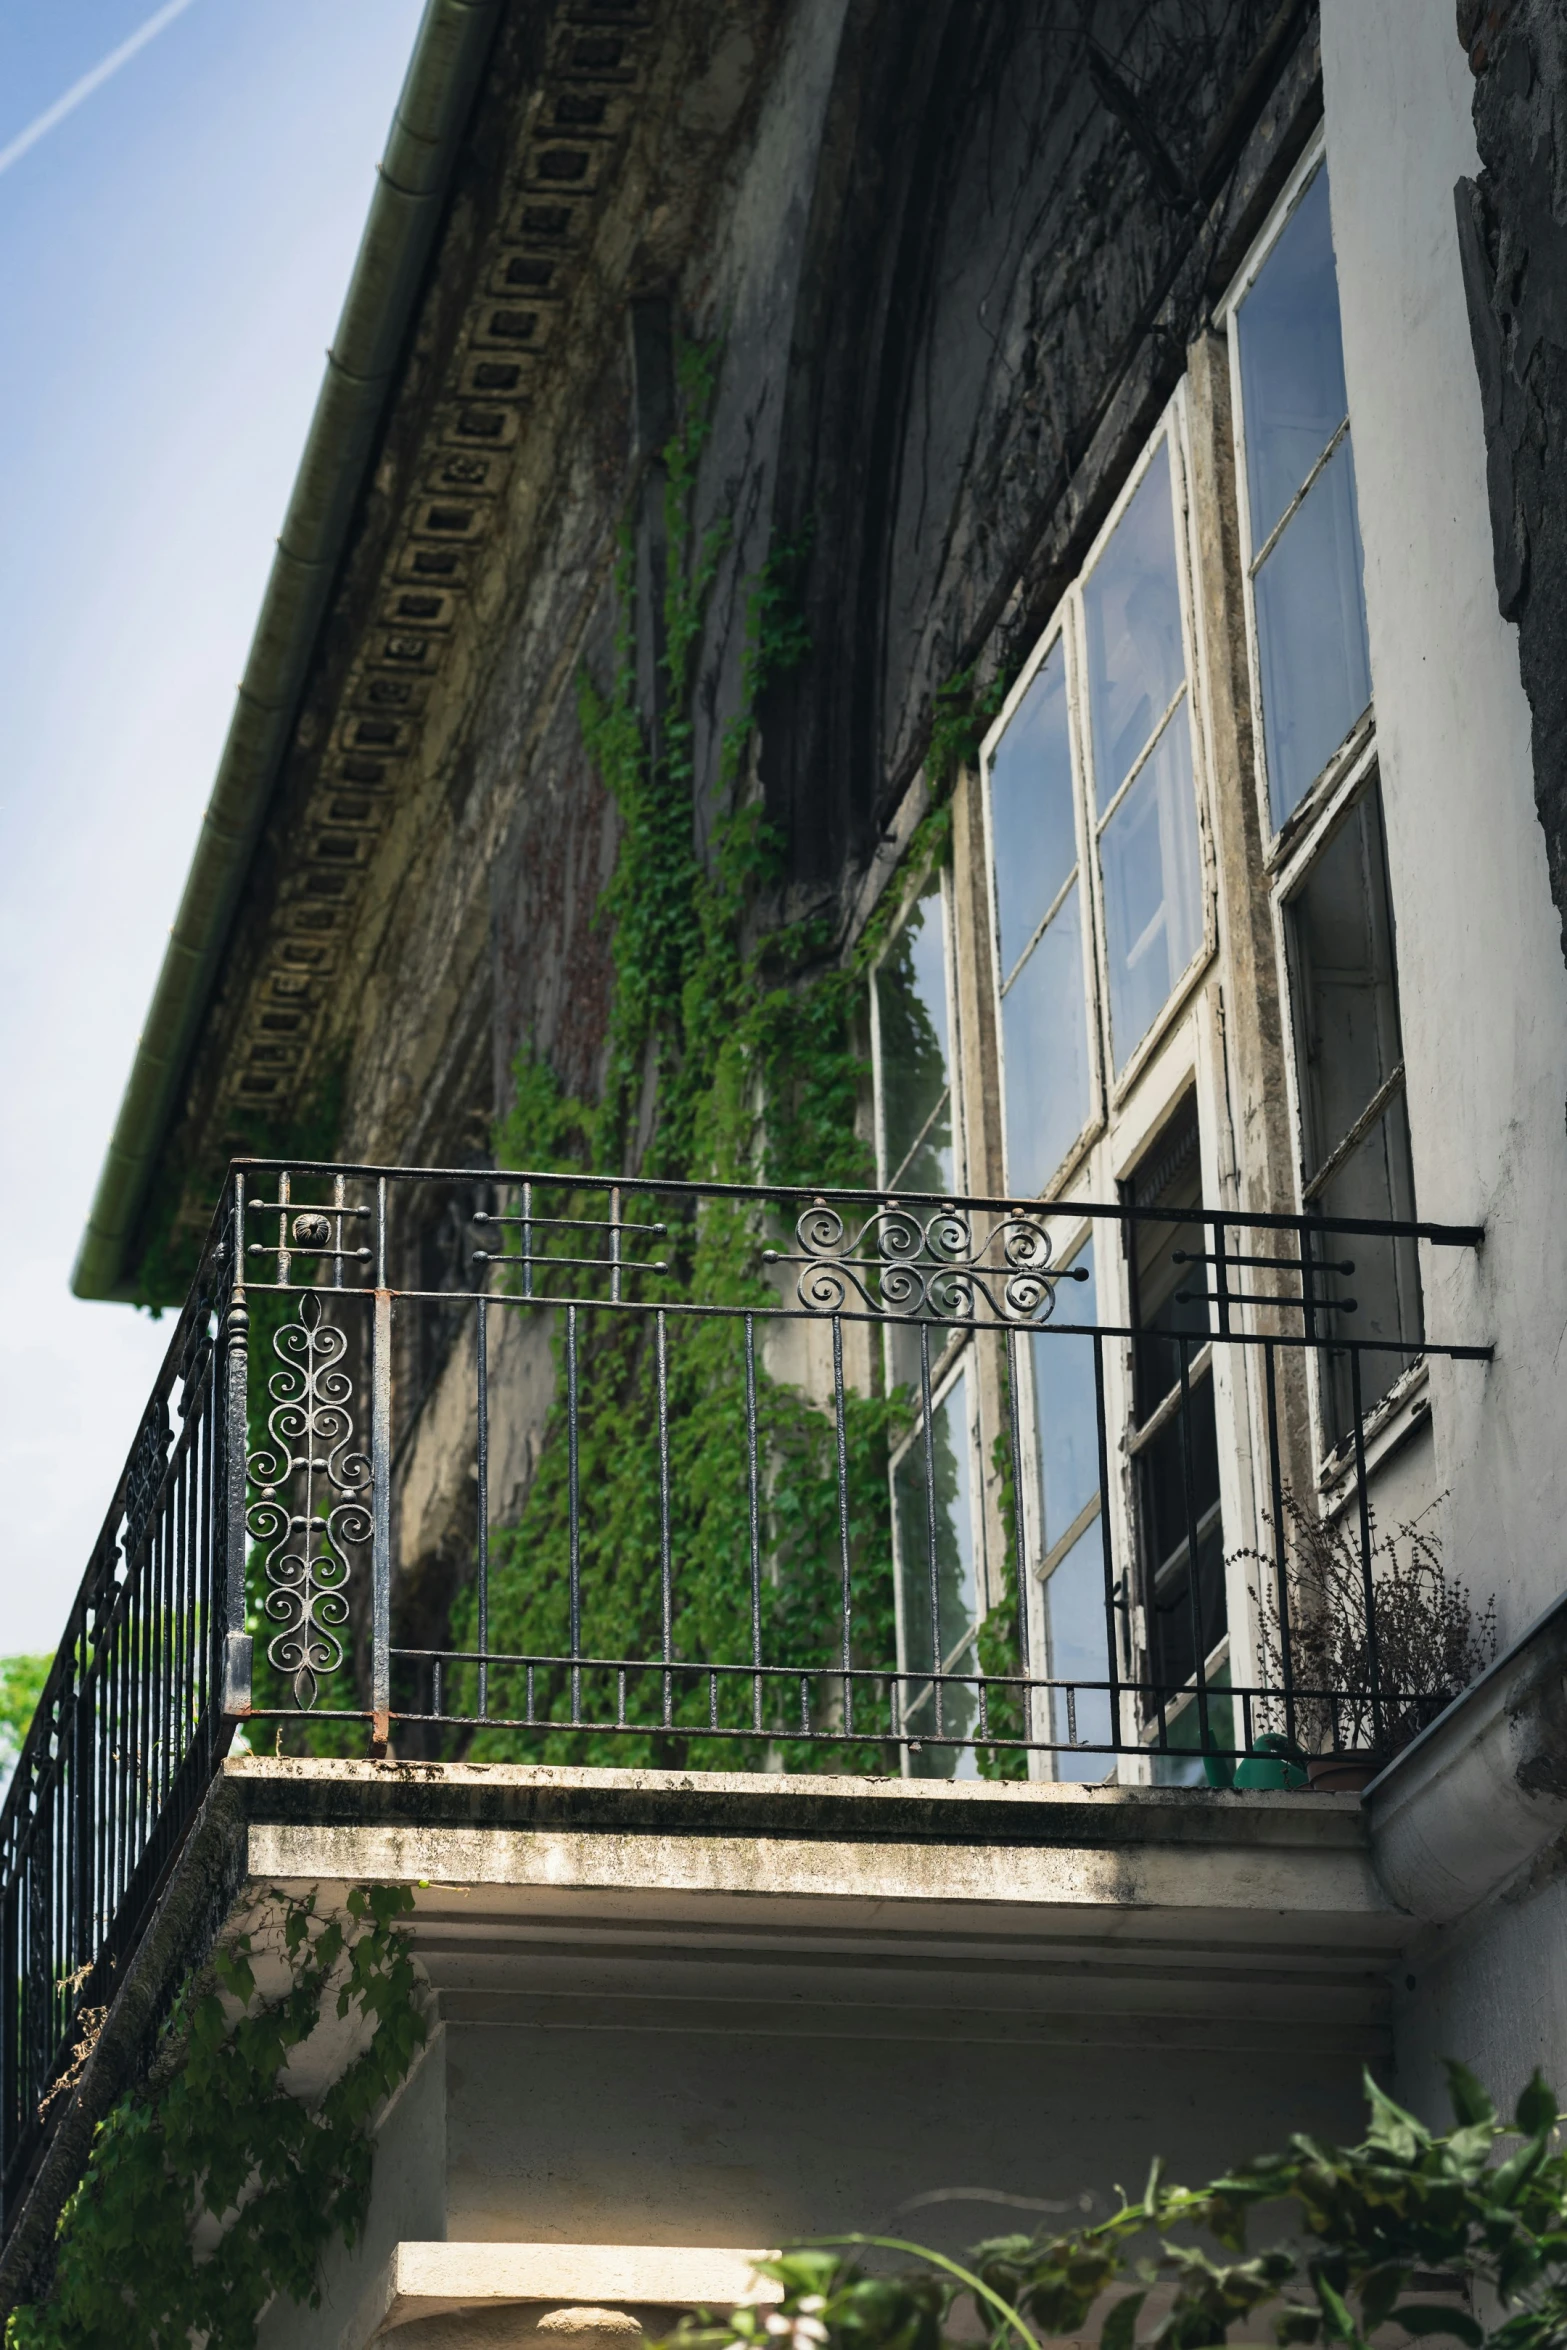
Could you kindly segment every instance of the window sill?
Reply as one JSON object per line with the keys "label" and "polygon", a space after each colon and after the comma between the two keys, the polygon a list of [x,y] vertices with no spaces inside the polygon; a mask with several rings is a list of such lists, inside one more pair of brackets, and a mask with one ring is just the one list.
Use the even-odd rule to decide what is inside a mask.
{"label": "window sill", "polygon": [[[1366,1414],[1361,1427],[1365,1469],[1368,1477],[1430,1422],[1429,1363],[1422,1355],[1401,1374],[1391,1389]],[[1325,1517],[1336,1518],[1350,1505],[1356,1490],[1355,1444],[1352,1436],[1342,1439],[1319,1465],[1317,1483]]]}

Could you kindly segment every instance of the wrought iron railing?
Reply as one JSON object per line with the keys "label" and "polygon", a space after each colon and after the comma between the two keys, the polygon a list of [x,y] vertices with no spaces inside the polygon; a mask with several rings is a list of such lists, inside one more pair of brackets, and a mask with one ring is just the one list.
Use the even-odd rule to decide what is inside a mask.
{"label": "wrought iron railing", "polygon": [[[251,1163],[236,1166],[14,1777],[0,1827],[5,2203],[9,2214],[47,2136],[92,2011],[105,2005],[198,1804],[236,1733],[269,1744],[275,1723],[376,1751],[778,1767],[1218,1779],[1268,1735],[1291,1747],[1386,1746],[1454,1692],[1378,1653],[1378,1451],[1421,1360],[1483,1360],[1484,1345],[1434,1341],[1418,1324],[1417,1249],[1476,1246],[1471,1228],[1247,1215],[1196,1204],[1061,1206],[495,1173]],[[1355,1672],[1312,1677],[1322,1628],[1303,1624],[1290,1540],[1319,1527],[1359,1592]],[[417,1558],[420,1481],[462,1456],[440,1539],[448,1604],[433,1613]]]}

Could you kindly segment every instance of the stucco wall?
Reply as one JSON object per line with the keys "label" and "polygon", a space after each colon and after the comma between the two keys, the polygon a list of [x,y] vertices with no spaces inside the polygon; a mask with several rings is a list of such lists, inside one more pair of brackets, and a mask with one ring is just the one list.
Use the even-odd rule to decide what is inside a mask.
{"label": "stucco wall", "polygon": [[1503,1640],[1517,1635],[1559,1587],[1562,1493],[1558,1387],[1567,1310],[1567,1257],[1554,1238],[1567,1176],[1567,985],[1533,797],[1529,711],[1521,688],[1515,631],[1498,616],[1492,574],[1481,415],[1458,252],[1452,187],[1475,163],[1468,69],[1446,10],[1425,0],[1325,0],[1323,54],[1328,147],[1400,973],[1417,1196],[1423,1217],[1486,1225],[1482,1253],[1424,1252],[1428,1324],[1446,1338],[1495,1342],[1495,1366],[1434,1366],[1433,1407],[1439,1484],[1448,1489],[1448,1563],[1483,1598],[1495,1587]]}

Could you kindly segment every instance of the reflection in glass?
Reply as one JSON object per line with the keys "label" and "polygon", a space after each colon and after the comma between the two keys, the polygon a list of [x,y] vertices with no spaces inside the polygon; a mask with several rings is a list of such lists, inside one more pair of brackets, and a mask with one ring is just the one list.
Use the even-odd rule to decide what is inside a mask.
{"label": "reflection in glass", "polygon": [[1229,1692],[1229,1666],[1224,1665],[1208,1680],[1206,1710],[1208,1756],[1203,1751],[1203,1714],[1194,1697],[1166,1716],[1166,1751],[1153,1753],[1151,1767],[1152,1783],[1157,1786],[1226,1785],[1230,1766],[1227,1761],[1210,1762],[1209,1755],[1223,1756],[1236,1746],[1235,1707]]}
{"label": "reflection in glass", "polygon": [[[1104,1593],[1103,1514],[1097,1515],[1049,1575],[1045,1588],[1049,1670],[1052,1681],[1106,1682],[1108,1675]],[[1057,1745],[1055,1768],[1058,1779],[1090,1783],[1104,1778],[1113,1766],[1113,1757],[1104,1753],[1079,1754],[1058,1749],[1107,1742],[1112,1734],[1111,1700],[1105,1688],[1052,1689],[1052,1736]]]}
{"label": "reflection in glass", "polygon": [[1103,880],[1113,1056],[1117,1071],[1124,1066],[1152,1024],[1202,942],[1202,904],[1188,704],[1174,711],[1166,730],[1102,832],[1100,849]]}
{"label": "reflection in glass", "polygon": [[883,1184],[916,1191],[951,1192],[955,1182],[951,1110],[951,1062],[946,975],[945,923],[940,873],[930,875],[875,974],[874,1000],[877,1031]]}
{"label": "reflection in glass", "polygon": [[[1083,1515],[1099,1502],[1099,1448],[1093,1342],[1088,1336],[1055,1335],[1047,1328],[1034,1333],[1032,1341],[1034,1407],[1043,1499],[1043,1555],[1048,1559]],[[1103,1516],[1099,1510],[1048,1572],[1044,1585],[1046,1652],[1050,1678],[1103,1683],[1110,1677],[1104,1591]],[[1052,1736],[1060,1748],[1108,1738],[1112,1724],[1108,1693],[1086,1690],[1052,1692]],[[1098,1321],[1091,1241],[1072,1262],[1090,1274],[1089,1281],[1060,1289],[1056,1311],[1065,1319],[1090,1325]],[[1110,1756],[1057,1751],[1054,1768],[1058,1779],[1086,1782],[1103,1779],[1114,1765]]]}
{"label": "reflection in glass", "polygon": [[[973,1433],[966,1372],[962,1372],[931,1414],[929,1444],[922,1427],[896,1463],[893,1474],[895,1534],[899,1581],[900,1655],[905,1723],[911,1737],[937,1735],[935,1689],[917,1677],[922,1670],[972,1671],[978,1588],[975,1555]],[[972,1727],[977,1713],[977,1694],[971,1685],[948,1685],[943,1690],[941,1736],[960,1737]],[[973,1775],[971,1750],[945,1746],[925,1749],[912,1759],[917,1773],[942,1776]],[[935,1529],[934,1561],[931,1538],[932,1503]]]}
{"label": "reflection in glass", "polygon": [[1087,1023],[1083,973],[1080,888],[1075,882],[1044,934],[1002,998],[1007,1181],[1013,1194],[1032,1195],[1042,1190],[1086,1122],[1090,1104]]}
{"label": "reflection in glass", "polygon": [[1169,443],[1163,441],[1084,587],[1090,707],[1099,811],[1108,806],[1169,705],[1185,674],[1172,509]]}
{"label": "reflection in glass", "polygon": [[1255,600],[1267,769],[1274,826],[1280,827],[1350,731],[1372,698],[1352,449],[1346,435],[1255,575]]}
{"label": "reflection in glass", "polygon": [[[1034,1406],[1043,1491],[1043,1554],[1047,1556],[1099,1491],[1099,1461],[1093,1340],[1089,1336],[1057,1335],[1047,1326],[1032,1335]],[[1054,1312],[1063,1320],[1092,1326],[1097,1320],[1093,1249],[1090,1241],[1071,1263],[1091,1275],[1086,1283],[1061,1284]]]}
{"label": "reflection in glass", "polygon": [[994,846],[1000,965],[1004,978],[1010,972],[1073,870],[1076,859],[1072,772],[1066,691],[1064,643],[1058,641],[1030,684],[993,753],[989,770],[991,819]]}
{"label": "reflection in glass", "polygon": [[1236,314],[1245,431],[1252,547],[1260,550],[1346,416],[1347,407],[1336,275],[1330,220],[1328,172],[1323,167],[1300,200]]}
{"label": "reflection in glass", "polygon": [[[1412,1221],[1415,1205],[1407,1118],[1400,1077],[1402,1054],[1392,912],[1379,793],[1373,787],[1362,795],[1313,861],[1308,877],[1288,905],[1296,1038],[1300,1072],[1307,1204],[1325,1216]],[[1421,1340],[1423,1326],[1417,1250],[1413,1241],[1324,1233],[1315,1253],[1322,1264],[1352,1263],[1353,1274],[1318,1274],[1312,1292],[1322,1302],[1321,1331],[1390,1346],[1361,1358],[1362,1404],[1368,1410],[1407,1367]],[[1349,1357],[1340,1353],[1323,1361],[1323,1406],[1329,1442],[1341,1441],[1353,1428],[1353,1396]],[[1390,1097],[1352,1151],[1334,1161],[1385,1087]],[[1355,1298],[1353,1315],[1339,1301]]]}

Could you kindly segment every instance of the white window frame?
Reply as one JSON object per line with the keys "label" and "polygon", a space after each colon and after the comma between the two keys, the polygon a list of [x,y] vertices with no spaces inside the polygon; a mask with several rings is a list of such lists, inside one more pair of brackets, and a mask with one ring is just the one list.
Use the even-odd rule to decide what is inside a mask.
{"label": "white window frame", "polygon": [[[1078,881],[1083,890],[1084,989],[1089,1027],[1089,1114],[1039,1196],[1057,1199],[1078,1174],[1095,1141],[1115,1124],[1183,1016],[1218,947],[1201,635],[1196,611],[1194,525],[1184,381],[1166,405],[1075,577],[1026,661],[980,749],[980,789],[989,925],[989,982],[1003,1117],[1002,1146],[1005,1155],[1006,1072],[994,831],[990,784],[991,759],[1030,685],[1059,642],[1065,649]],[[1164,1004],[1117,1075],[1110,1027],[1108,950],[1099,844],[1105,829],[1138,777],[1183,698],[1188,712],[1201,915],[1200,940],[1185,968],[1174,977]],[[1163,445],[1168,446],[1185,680],[1183,687],[1107,809],[1097,810],[1087,699],[1083,589]],[[1004,1188],[1018,1196],[1009,1165]]]}
{"label": "white window frame", "polygon": [[[1214,315],[1214,323],[1228,338],[1233,459],[1253,749],[1254,787],[1257,795],[1265,866],[1271,875],[1289,859],[1306,831],[1313,830],[1325,804],[1335,798],[1349,770],[1358,764],[1374,731],[1374,699],[1281,826],[1275,827],[1268,779],[1254,577],[1259,555],[1253,540],[1237,313],[1300,202],[1326,162],[1325,128],[1318,126]],[[1302,498],[1338,444],[1336,438],[1295,496]],[[1292,505],[1274,528],[1274,540],[1297,507]],[[1353,418],[1347,414],[1346,430],[1353,447]]]}

